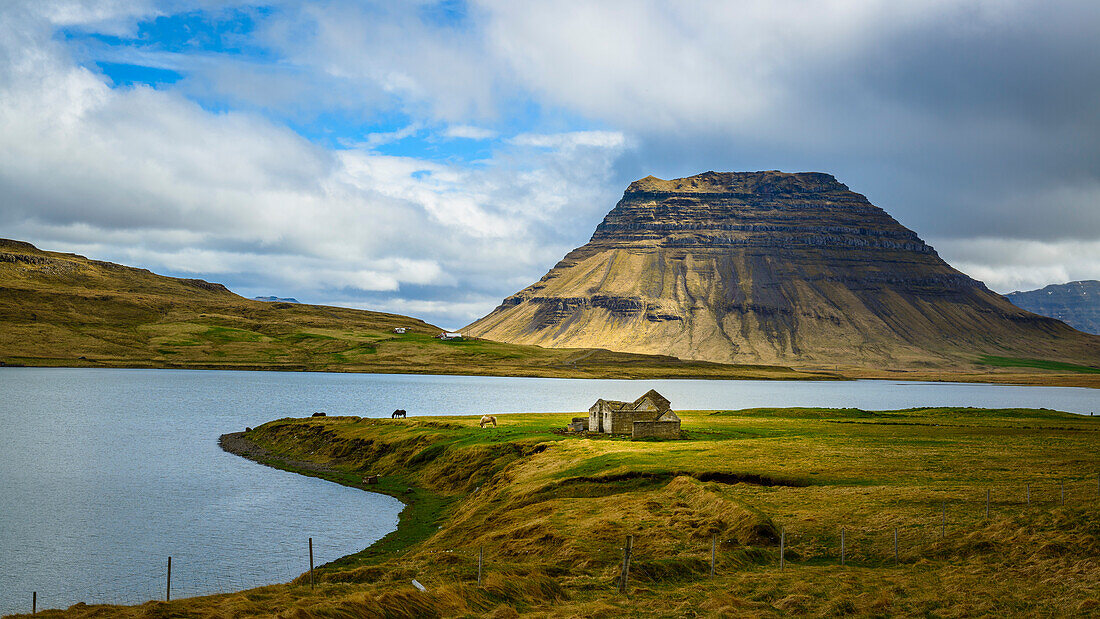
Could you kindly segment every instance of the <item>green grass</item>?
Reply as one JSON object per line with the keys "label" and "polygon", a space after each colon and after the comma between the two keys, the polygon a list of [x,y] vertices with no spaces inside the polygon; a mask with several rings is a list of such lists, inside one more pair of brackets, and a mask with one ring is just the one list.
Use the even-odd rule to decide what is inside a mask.
{"label": "green grass", "polygon": [[1065,372],[1086,373],[1100,373],[1100,367],[1088,366],[1064,362],[1047,360],[983,355],[979,359],[979,364],[1000,367],[1031,368]]}

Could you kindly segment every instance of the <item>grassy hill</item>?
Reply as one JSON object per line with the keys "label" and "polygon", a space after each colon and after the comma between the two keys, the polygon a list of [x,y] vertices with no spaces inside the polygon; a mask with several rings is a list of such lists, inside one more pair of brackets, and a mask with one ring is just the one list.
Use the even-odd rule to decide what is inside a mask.
{"label": "grassy hill", "polygon": [[[0,365],[248,369],[582,377],[829,378],[826,372],[798,372],[776,366],[739,366],[700,362],[684,362],[674,357],[618,353],[589,349],[548,349],[478,340],[442,341],[432,338],[442,329],[415,318],[393,314],[305,304],[259,302],[235,295],[220,285],[199,280],[164,277],[144,270],[62,253],[42,251],[27,243],[0,239]],[[408,327],[406,335],[394,334],[394,327]]]}
{"label": "grassy hill", "polygon": [[[1079,616],[1100,613],[1100,454],[1095,450],[1100,420],[1046,410],[921,409],[886,411],[814,408],[683,412],[685,439],[657,442],[555,433],[573,414],[499,415],[500,428],[478,429],[476,416],[383,420],[352,417],[277,420],[236,438],[238,451],[274,465],[397,496],[407,503],[398,531],[369,549],[317,569],[315,590],[305,574],[291,583],[236,593],[127,607],[83,606],[45,616],[335,617],[416,616],[785,616],[789,615],[960,616]],[[625,536],[634,535],[628,592],[616,593]],[[478,549],[484,549],[484,582],[477,586]],[[716,541],[716,576],[709,576],[712,539]],[[367,473],[382,475],[378,486],[361,483]],[[429,589],[421,594],[409,583],[414,577]],[[785,566],[779,567],[782,534]]]}

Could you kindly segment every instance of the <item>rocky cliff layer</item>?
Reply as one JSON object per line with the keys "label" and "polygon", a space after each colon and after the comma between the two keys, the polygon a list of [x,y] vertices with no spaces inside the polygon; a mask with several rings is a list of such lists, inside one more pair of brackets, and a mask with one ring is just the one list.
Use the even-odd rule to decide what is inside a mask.
{"label": "rocky cliff layer", "polygon": [[829,174],[766,172],[706,174],[666,181],[651,176],[632,183],[586,244],[572,251],[539,281],[505,300],[495,311],[466,328],[471,335],[498,340],[555,347],[603,347],[625,351],[669,354],[684,358],[729,362],[864,365],[873,364],[937,366],[971,360],[982,354],[1041,356],[1056,358],[1100,358],[1100,338],[1085,338],[1059,321],[1025,312],[946,263],[914,233]]}
{"label": "rocky cliff layer", "polygon": [[1083,332],[1100,335],[1100,281],[1093,280],[1071,282],[1064,284],[1053,284],[1037,290],[1010,293],[1004,296],[1017,306],[1034,313],[1058,319]]}

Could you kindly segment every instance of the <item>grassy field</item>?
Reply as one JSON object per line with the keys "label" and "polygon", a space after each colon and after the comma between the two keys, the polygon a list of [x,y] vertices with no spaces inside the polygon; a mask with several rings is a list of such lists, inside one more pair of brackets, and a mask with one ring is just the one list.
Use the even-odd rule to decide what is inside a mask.
{"label": "grassy field", "polygon": [[1096,374],[1100,374],[1100,367],[1081,365],[1047,360],[984,355],[979,359],[982,364],[1000,367],[1014,367],[1035,368],[1049,370]]}
{"label": "grassy field", "polygon": [[[360,487],[365,474],[381,474],[380,489],[408,502],[398,531],[378,546],[318,569],[318,588],[311,590],[307,579],[238,593],[127,607],[80,606],[46,616],[250,616],[315,617],[436,616],[705,616],[866,615],[870,616],[1093,615],[1100,613],[1100,420],[1046,410],[962,408],[867,412],[855,409],[768,409],[682,412],[686,437],[668,442],[555,434],[574,414],[499,415],[500,428],[478,429],[475,417],[412,418],[406,421],[353,418],[282,419],[257,428],[245,436],[258,460]],[[629,584],[625,595],[616,591],[624,541],[634,535]],[[476,585],[478,548],[485,555],[484,583]],[[709,576],[712,539],[716,541],[716,577]],[[409,583],[414,577],[429,588],[421,594]],[[784,569],[779,569],[780,535],[784,540]]]}
{"label": "grassy field", "polygon": [[[42,251],[26,243],[0,239],[0,365],[280,370],[610,378],[709,378],[808,379],[838,378],[835,374],[770,366],[727,365],[703,362],[684,362],[674,357],[630,354],[590,349],[552,349],[479,340],[442,341],[434,338],[442,328],[402,315],[324,306],[253,301],[234,294],[215,283],[159,276],[148,271],[67,254]],[[404,335],[393,333],[396,326],[409,329]]]}

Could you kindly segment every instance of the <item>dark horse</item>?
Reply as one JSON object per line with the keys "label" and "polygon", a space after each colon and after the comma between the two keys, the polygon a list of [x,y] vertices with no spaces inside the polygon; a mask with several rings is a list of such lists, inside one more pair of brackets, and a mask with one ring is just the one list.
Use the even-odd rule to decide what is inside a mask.
{"label": "dark horse", "polygon": [[391,414],[391,419],[400,418],[406,418],[407,414],[405,410],[401,409],[397,409]]}

